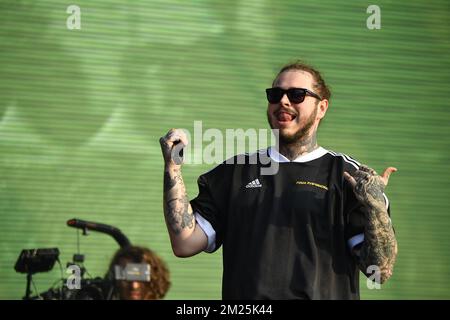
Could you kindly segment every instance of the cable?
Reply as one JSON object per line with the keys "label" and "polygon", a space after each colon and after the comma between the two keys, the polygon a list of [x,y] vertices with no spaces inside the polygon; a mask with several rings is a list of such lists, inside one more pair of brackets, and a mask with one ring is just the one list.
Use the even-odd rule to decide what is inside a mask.
{"label": "cable", "polygon": [[57,260],[57,261],[59,265],[60,269],[61,279],[62,282],[64,280],[63,269],[62,265],[60,261],[59,256]]}
{"label": "cable", "polygon": [[40,298],[40,296],[39,291],[38,291],[34,281],[32,278],[31,281],[37,296]]}
{"label": "cable", "polygon": [[52,289],[55,288],[56,284],[62,281],[62,279],[58,279],[56,280],[52,283],[52,284],[50,288]]}
{"label": "cable", "polygon": [[84,270],[91,280],[92,279],[93,279],[92,275],[90,274],[84,264],[84,263],[83,261],[82,266],[84,269]]}
{"label": "cable", "polygon": [[[77,254],[80,255],[80,229],[77,229]],[[85,273],[92,279],[93,278],[91,274],[88,271],[84,264],[84,261],[80,263],[81,267],[83,268]]]}
{"label": "cable", "polygon": [[[61,263],[59,257],[58,257],[57,261],[60,267],[60,271],[61,277],[60,281],[62,282],[62,286],[64,286],[64,279],[63,268]],[[61,287],[60,294],[60,300],[63,300],[63,291]]]}
{"label": "cable", "polygon": [[77,231],[77,254],[80,254],[80,238],[79,234],[80,230],[78,228]]}

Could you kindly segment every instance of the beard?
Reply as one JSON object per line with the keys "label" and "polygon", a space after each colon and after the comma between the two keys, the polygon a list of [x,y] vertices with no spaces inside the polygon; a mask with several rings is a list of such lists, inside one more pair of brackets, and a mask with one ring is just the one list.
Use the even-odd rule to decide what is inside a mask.
{"label": "beard", "polygon": [[[298,143],[300,142],[308,139],[308,134],[312,126],[314,125],[318,111],[316,107],[313,112],[306,120],[305,124],[298,130],[292,134],[283,134],[282,130],[279,130],[279,140],[281,144],[288,145]],[[268,121],[271,128],[275,129],[271,122],[271,118],[269,112],[267,112]]]}

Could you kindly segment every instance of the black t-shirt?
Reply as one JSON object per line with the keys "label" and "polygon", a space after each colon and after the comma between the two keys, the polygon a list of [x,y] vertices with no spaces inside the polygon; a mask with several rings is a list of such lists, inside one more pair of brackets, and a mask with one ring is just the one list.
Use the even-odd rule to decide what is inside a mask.
{"label": "black t-shirt", "polygon": [[[344,170],[352,174],[360,164],[345,155],[319,148],[309,155],[306,162],[279,162],[278,172],[274,175],[261,175],[261,167],[268,166],[261,163],[251,164],[248,156],[244,164],[221,164],[198,178],[199,195],[190,202],[194,210],[210,223],[215,232],[215,251],[223,244],[223,266],[222,295],[224,299],[359,299],[359,270],[350,248],[363,241],[364,219],[361,206],[343,175]],[[276,152],[269,148],[265,153]]]}

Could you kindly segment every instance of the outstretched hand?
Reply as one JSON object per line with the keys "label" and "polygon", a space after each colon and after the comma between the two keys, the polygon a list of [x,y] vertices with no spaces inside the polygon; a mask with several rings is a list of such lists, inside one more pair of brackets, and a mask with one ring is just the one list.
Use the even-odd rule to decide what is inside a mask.
{"label": "outstretched hand", "polygon": [[351,185],[358,200],[367,207],[383,208],[385,201],[383,195],[384,190],[388,183],[391,174],[397,171],[397,169],[393,167],[386,168],[381,176],[376,173],[376,171],[362,164],[351,176],[348,172],[344,172],[344,177]]}

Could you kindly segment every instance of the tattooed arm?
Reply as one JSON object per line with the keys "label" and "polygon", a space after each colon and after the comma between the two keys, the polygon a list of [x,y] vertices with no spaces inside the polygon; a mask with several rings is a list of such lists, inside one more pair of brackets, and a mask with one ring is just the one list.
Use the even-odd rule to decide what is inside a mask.
{"label": "tattooed arm", "polygon": [[188,257],[196,254],[204,250],[207,245],[207,237],[203,231],[196,222],[191,206],[189,202],[181,172],[181,162],[176,157],[183,146],[188,144],[187,138],[183,131],[178,129],[171,129],[165,136],[160,138],[161,147],[165,163],[164,177],[163,203],[165,219],[174,254],[179,257]]}
{"label": "tattooed arm", "polygon": [[388,214],[383,193],[389,179],[391,173],[398,170],[389,166],[381,177],[372,169],[362,165],[352,176],[345,172],[344,175],[347,180],[352,186],[357,199],[364,205],[364,211],[366,218],[366,223],[364,233],[364,241],[361,247],[354,252],[358,258],[358,263],[360,270],[368,276],[368,266],[377,266],[380,272],[379,283],[384,283],[392,274],[398,250],[397,243],[392,225],[391,220]]}

